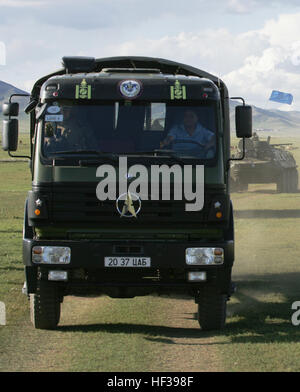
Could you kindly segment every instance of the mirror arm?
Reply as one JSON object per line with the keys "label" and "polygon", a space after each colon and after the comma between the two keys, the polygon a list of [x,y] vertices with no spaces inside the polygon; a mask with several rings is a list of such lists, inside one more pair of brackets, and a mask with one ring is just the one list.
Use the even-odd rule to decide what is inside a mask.
{"label": "mirror arm", "polygon": [[230,99],[237,99],[242,100],[243,104],[243,106],[245,106],[245,102],[244,98],[240,97],[230,97]]}
{"label": "mirror arm", "polygon": [[17,158],[26,158],[30,160],[33,159],[29,156],[24,156],[16,155],[12,155],[10,151],[8,150],[7,152],[10,157]]}
{"label": "mirror arm", "polygon": [[29,94],[12,94],[9,99],[9,103],[11,103],[11,98],[15,96],[22,96],[27,97],[31,95]]}

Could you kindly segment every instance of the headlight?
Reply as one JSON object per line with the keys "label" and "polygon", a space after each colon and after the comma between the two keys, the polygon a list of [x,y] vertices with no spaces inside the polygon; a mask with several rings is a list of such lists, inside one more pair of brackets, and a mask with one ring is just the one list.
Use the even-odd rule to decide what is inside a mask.
{"label": "headlight", "polygon": [[224,250],[221,248],[187,248],[186,251],[186,264],[191,265],[218,265],[223,264],[224,260]]}
{"label": "headlight", "polygon": [[69,264],[71,259],[71,250],[69,247],[43,246],[34,246],[32,249],[32,262],[36,263],[49,264]]}

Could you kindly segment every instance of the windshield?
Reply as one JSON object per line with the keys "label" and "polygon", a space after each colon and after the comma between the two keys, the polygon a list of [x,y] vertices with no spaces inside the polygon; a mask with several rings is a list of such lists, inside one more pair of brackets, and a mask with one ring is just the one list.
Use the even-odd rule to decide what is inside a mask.
{"label": "windshield", "polygon": [[108,102],[101,104],[83,104],[61,101],[53,104],[49,104],[43,117],[43,152],[45,156],[51,157],[58,154],[89,154],[106,153],[138,155],[147,154],[158,152],[162,155],[167,154],[191,158],[205,159],[209,160],[214,158],[216,153],[216,136],[217,130],[216,103],[188,101],[179,104],[171,102],[150,102],[132,101]]}

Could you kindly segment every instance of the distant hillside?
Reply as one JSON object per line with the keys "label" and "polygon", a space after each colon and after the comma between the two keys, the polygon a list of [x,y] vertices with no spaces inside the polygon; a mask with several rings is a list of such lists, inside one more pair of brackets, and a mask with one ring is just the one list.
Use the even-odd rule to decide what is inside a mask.
{"label": "distant hillside", "polygon": [[[253,123],[253,130],[257,130],[260,132],[268,132],[272,131],[279,135],[287,135],[292,136],[296,135],[300,136],[300,111],[282,111],[274,109],[263,109],[252,105]],[[235,101],[230,101],[230,107],[231,129],[233,133],[235,130],[235,112],[234,108],[239,103]]]}
{"label": "distant hillside", "polygon": [[[28,94],[28,93],[15,87],[14,86],[0,80],[0,114],[2,111],[2,105],[6,100],[7,102],[11,94]],[[20,98],[22,97],[18,98],[18,102],[20,103],[20,109],[24,109],[25,106],[28,101],[28,98]]]}

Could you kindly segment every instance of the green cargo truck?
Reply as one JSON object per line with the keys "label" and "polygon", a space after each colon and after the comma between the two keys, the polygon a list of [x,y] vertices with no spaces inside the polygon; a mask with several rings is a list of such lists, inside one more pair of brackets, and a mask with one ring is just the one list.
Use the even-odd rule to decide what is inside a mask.
{"label": "green cargo truck", "polygon": [[[32,188],[28,193],[25,206],[23,238],[23,259],[26,279],[23,290],[30,299],[31,318],[35,328],[54,329],[59,321],[61,304],[65,295],[107,295],[113,298],[130,298],[142,295],[177,295],[194,298],[198,308],[198,320],[202,329],[220,329],[225,325],[226,303],[233,291],[231,273],[234,260],[234,234],[233,213],[229,187],[230,147],[229,96],[224,82],[217,77],[194,67],[160,58],[140,57],[117,57],[96,59],[88,57],[64,57],[62,69],[38,80],[34,85],[26,111],[30,116],[30,124]],[[18,103],[13,95],[4,106],[3,147],[12,157],[18,146]],[[251,107],[244,104],[236,107],[236,131],[239,138],[252,137]],[[202,190],[202,198],[195,208],[190,195],[196,195],[195,189]],[[191,191],[177,196],[187,183]]]}

